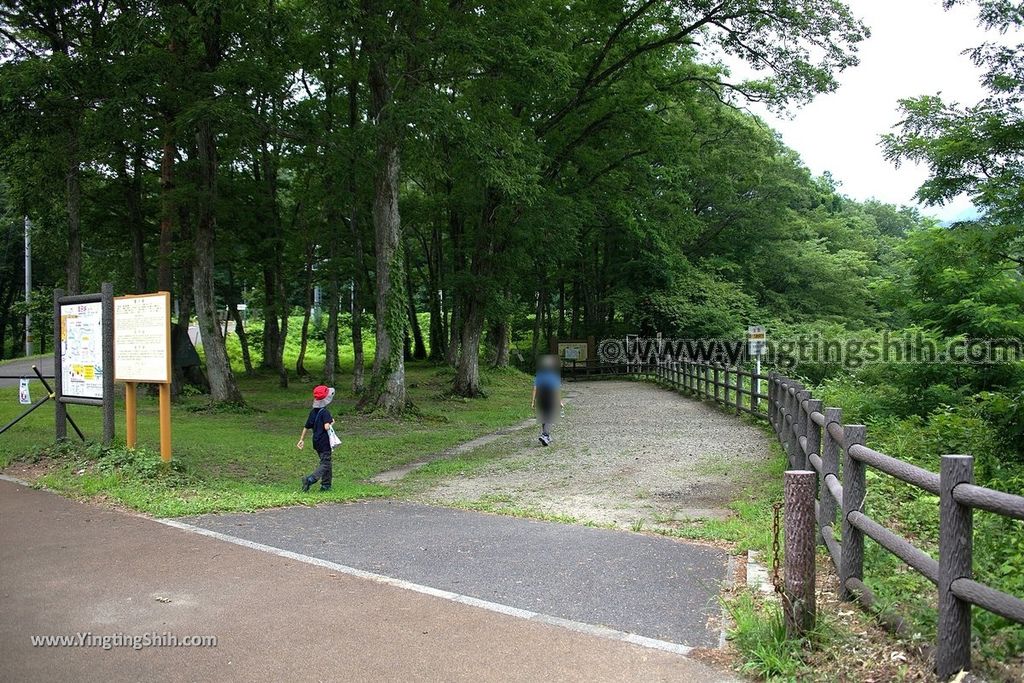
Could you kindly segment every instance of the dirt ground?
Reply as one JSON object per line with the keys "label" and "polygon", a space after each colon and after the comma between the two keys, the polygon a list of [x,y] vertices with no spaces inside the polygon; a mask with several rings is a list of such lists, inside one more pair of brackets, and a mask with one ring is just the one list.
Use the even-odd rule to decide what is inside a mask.
{"label": "dirt ground", "polygon": [[568,383],[566,416],[552,429],[553,444],[546,448],[538,442],[539,428],[518,430],[486,445],[491,459],[468,474],[441,479],[414,493],[413,498],[423,502],[492,504],[526,508],[546,514],[572,517],[581,521],[635,528],[671,527],[683,521],[725,517],[730,513],[726,506],[756,475],[751,465],[770,458],[768,438],[761,430],[711,405],[687,399],[651,384],[625,380]]}

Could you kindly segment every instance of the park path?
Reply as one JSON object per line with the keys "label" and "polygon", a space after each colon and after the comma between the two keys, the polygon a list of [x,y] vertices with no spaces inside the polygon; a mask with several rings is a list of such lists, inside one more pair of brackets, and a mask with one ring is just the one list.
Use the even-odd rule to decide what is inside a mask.
{"label": "park path", "polygon": [[[444,598],[442,592],[420,591],[350,573],[345,567],[248,547],[134,515],[75,501],[0,479],[0,680],[35,681],[67,680],[264,681],[390,680],[459,681],[721,681],[734,679],[727,673],[683,656],[564,627],[555,622],[492,610]],[[151,633],[217,637],[215,648],[33,647],[31,636],[91,634],[94,639],[120,634],[139,638]]]}
{"label": "park path", "polygon": [[722,518],[731,514],[728,505],[759,476],[757,468],[771,457],[768,439],[762,430],[710,404],[691,400],[647,382],[605,380],[567,383],[566,390],[570,397],[565,418],[553,428],[553,444],[546,448],[538,443],[536,430],[516,431],[484,447],[485,463],[465,473],[417,485],[415,478],[408,482],[412,498],[423,503],[468,505],[488,509],[520,509],[624,528],[673,528],[699,519]]}

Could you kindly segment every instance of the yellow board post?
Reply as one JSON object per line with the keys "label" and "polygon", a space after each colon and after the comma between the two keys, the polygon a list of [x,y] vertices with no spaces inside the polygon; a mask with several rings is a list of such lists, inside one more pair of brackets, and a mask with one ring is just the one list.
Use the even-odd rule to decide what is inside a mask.
{"label": "yellow board post", "polygon": [[137,441],[137,395],[135,382],[126,382],[125,387],[126,434],[126,444],[129,449],[135,448]]}
{"label": "yellow board post", "polygon": [[160,451],[162,461],[166,463],[170,462],[172,457],[171,444],[171,387],[170,383],[161,383],[159,387]]}

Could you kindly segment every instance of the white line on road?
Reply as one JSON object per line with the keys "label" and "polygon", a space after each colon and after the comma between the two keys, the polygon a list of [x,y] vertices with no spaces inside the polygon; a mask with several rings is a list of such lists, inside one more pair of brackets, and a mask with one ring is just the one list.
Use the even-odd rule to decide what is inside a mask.
{"label": "white line on road", "polygon": [[154,519],[159,523],[185,531],[210,537],[252,549],[272,554],[406,590],[412,591],[514,617],[546,624],[608,639],[626,642],[648,648],[686,656],[694,649],[690,646],[642,636],[613,629],[543,614],[411,582],[363,570],[322,559],[266,545],[170,519]]}

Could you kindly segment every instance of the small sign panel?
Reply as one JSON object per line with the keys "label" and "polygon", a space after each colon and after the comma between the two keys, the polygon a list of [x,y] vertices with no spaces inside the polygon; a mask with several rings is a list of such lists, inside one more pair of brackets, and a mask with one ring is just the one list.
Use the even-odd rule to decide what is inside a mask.
{"label": "small sign panel", "polygon": [[766,349],[766,331],[764,326],[758,325],[748,327],[747,339],[748,341],[748,354],[753,357],[757,357],[763,355]]}
{"label": "small sign panel", "polygon": [[588,346],[586,342],[558,342],[558,354],[562,359],[563,363],[567,361],[588,361]]}
{"label": "small sign panel", "polygon": [[170,303],[168,292],[133,296],[116,297],[114,301],[114,361],[115,380],[124,382],[167,383],[171,382]]}
{"label": "small sign panel", "polygon": [[25,378],[21,378],[19,384],[19,400],[20,404],[25,405],[32,404],[29,385],[29,379]]}
{"label": "small sign panel", "polygon": [[80,398],[103,399],[103,315],[101,302],[78,304],[64,304],[60,306],[61,395]]}

